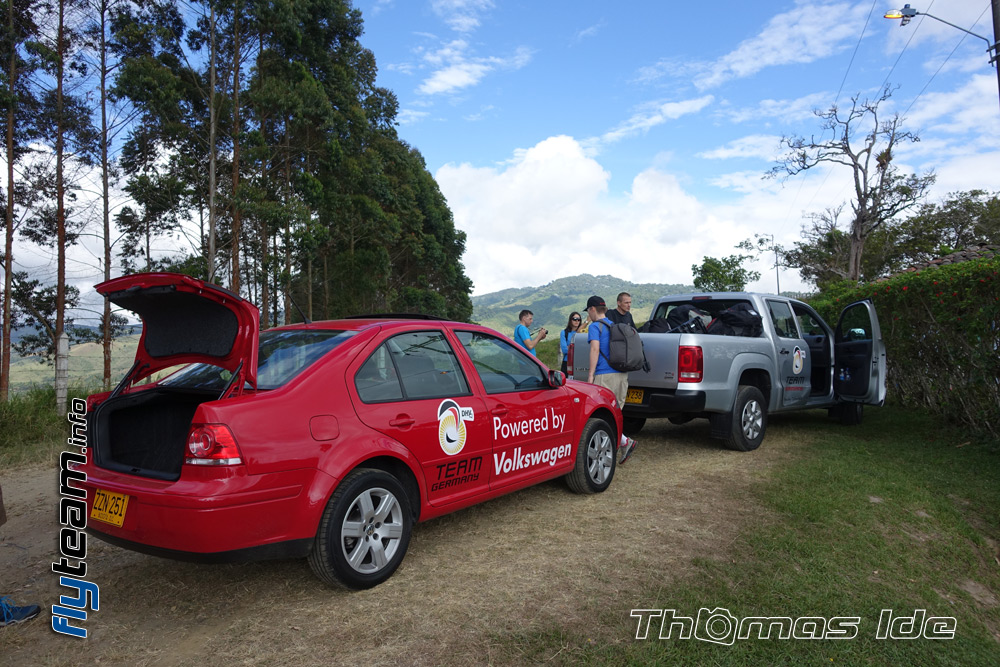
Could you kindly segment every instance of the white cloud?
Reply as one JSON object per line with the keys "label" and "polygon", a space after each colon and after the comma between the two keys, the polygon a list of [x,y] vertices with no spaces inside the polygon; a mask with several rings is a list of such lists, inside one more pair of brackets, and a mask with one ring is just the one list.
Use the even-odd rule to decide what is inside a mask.
{"label": "white cloud", "polygon": [[476,85],[489,73],[499,70],[514,70],[522,68],[530,62],[532,54],[529,48],[519,47],[510,57],[473,57],[468,55],[469,45],[463,40],[454,40],[438,50],[424,53],[424,62],[438,68],[425,80],[417,90],[424,95],[432,95],[450,93]]}
{"label": "white cloud", "polygon": [[736,49],[713,62],[703,66],[704,71],[696,77],[694,83],[701,90],[716,87],[731,79],[747,77],[769,67],[798,63],[809,63],[829,56],[855,43],[870,7],[865,3],[851,4],[841,3],[818,5],[811,0],[798,0],[793,10],[773,17],[759,34],[742,42]]}
{"label": "white cloud", "polygon": [[773,162],[781,155],[780,143],[781,137],[774,135],[758,135],[747,136],[730,142],[724,146],[695,154],[699,157],[706,159],[757,158]]}
{"label": "white cloud", "polygon": [[494,2],[490,0],[433,0],[431,4],[433,10],[450,27],[457,32],[472,32],[481,25],[480,16],[494,7]]}
{"label": "white cloud", "polygon": [[426,118],[430,115],[429,112],[423,111],[418,111],[411,109],[402,109],[397,113],[396,120],[401,125],[409,125],[420,121]]}
{"label": "white cloud", "polygon": [[597,35],[600,30],[604,27],[605,23],[606,22],[602,21],[579,31],[575,35],[575,40],[579,42],[586,38],[593,37]]}
{"label": "white cloud", "polygon": [[714,98],[710,94],[702,97],[678,102],[657,102],[646,105],[644,109],[637,113],[614,129],[600,136],[600,141],[606,144],[615,142],[627,137],[643,133],[654,127],[686,115],[699,112],[711,103]]}
{"label": "white cloud", "polygon": [[826,92],[817,92],[793,100],[776,100],[768,99],[758,102],[756,106],[739,109],[725,109],[721,113],[730,120],[737,123],[750,122],[766,119],[774,119],[785,125],[797,123],[814,117],[814,109],[825,110],[829,108],[833,95]]}
{"label": "white cloud", "polygon": [[[635,282],[691,283],[691,264],[699,264],[705,256],[723,256],[735,253],[734,244],[765,228],[764,218],[773,223],[774,209],[767,198],[753,207],[763,212],[750,215],[739,206],[714,211],[685,190],[678,174],[651,167],[634,177],[629,193],[615,197],[608,195],[609,171],[585,152],[579,141],[567,136],[552,137],[515,154],[511,160],[495,167],[476,167],[468,164],[446,165],[437,171],[436,178],[453,211],[456,226],[468,234],[464,265],[474,284],[474,294],[484,294],[513,286],[542,285],[558,278],[586,273],[609,274]],[[780,186],[772,183],[759,190],[781,191]]]}

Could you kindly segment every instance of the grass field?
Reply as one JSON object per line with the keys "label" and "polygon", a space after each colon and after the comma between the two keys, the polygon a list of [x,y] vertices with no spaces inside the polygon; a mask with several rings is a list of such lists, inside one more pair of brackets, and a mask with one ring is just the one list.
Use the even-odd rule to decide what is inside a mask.
{"label": "grass field", "polygon": [[[661,663],[731,665],[756,664],[997,664],[1000,648],[1000,443],[971,441],[906,409],[868,410],[861,428],[845,430],[832,423],[752,492],[752,499],[768,510],[758,520],[743,526],[727,557],[698,559],[695,574],[679,585],[661,586],[654,571],[633,608],[676,611],[664,615],[708,618],[714,609],[723,608],[712,629],[724,644],[680,638],[678,625],[669,639],[660,639],[662,615],[629,617],[630,610],[609,609],[594,623],[626,625],[629,642],[595,645],[589,637],[557,627],[517,638],[518,650],[531,662],[555,661],[591,664],[646,664]],[[828,618],[858,619],[838,625],[850,639],[778,639],[778,625],[770,639],[760,639],[752,629],[747,639],[736,638],[739,620],[749,617],[789,617],[796,633],[823,636]],[[951,617],[954,639],[878,639],[882,610],[890,610],[893,617],[917,617],[917,623],[897,623],[894,633],[919,632],[926,617]],[[694,636],[713,637],[702,623]]]}

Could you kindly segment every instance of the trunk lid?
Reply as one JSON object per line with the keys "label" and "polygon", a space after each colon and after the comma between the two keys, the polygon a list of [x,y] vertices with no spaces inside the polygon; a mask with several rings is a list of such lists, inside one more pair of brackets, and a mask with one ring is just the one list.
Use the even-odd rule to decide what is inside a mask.
{"label": "trunk lid", "polygon": [[136,313],[142,319],[143,329],[136,353],[135,364],[119,390],[169,366],[190,363],[207,363],[230,371],[234,377],[230,386],[236,394],[242,393],[245,382],[256,388],[259,321],[259,312],[256,306],[226,289],[185,275],[161,272],[123,276],[97,285],[95,289],[117,306]]}

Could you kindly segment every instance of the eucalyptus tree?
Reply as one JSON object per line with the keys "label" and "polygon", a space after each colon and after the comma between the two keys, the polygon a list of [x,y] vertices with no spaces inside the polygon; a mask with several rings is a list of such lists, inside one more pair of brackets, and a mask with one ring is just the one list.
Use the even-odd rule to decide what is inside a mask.
{"label": "eucalyptus tree", "polygon": [[[6,0],[0,45],[3,66],[0,70],[0,99],[6,124],[5,140],[6,176],[4,231],[4,247],[2,258],[4,278],[2,304],[2,330],[0,334],[0,402],[7,400],[9,391],[9,375],[11,355],[11,334],[14,322],[12,291],[13,287],[13,243],[15,230],[25,210],[23,203],[25,197],[30,197],[35,191],[29,188],[20,187],[15,175],[29,151],[29,144],[37,135],[37,98],[30,80],[39,64],[29,51],[29,47],[39,36],[39,29],[34,19],[37,9],[37,0]],[[25,185],[26,179],[21,178],[20,185]]]}

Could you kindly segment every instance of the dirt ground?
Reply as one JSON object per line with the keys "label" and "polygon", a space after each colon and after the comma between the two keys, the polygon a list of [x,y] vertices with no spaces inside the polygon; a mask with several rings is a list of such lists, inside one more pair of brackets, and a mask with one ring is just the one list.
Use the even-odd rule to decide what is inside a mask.
{"label": "dirt ground", "polygon": [[[724,558],[735,536],[759,513],[744,490],[791,452],[796,421],[823,418],[806,413],[782,424],[774,423],[763,447],[754,453],[731,452],[708,437],[708,423],[702,419],[680,427],[656,419],[643,430],[635,458],[619,470],[608,492],[592,496],[575,495],[560,479],[416,526],[406,559],[391,579],[370,591],[356,592],[327,588],[314,577],[304,559],[237,565],[198,565],[146,556],[89,538],[86,579],[100,586],[100,608],[83,623],[90,633],[84,641],[52,632],[50,606],[65,592],[49,568],[57,553],[57,472],[52,468],[33,467],[0,471],[9,520],[0,530],[0,591],[21,603],[41,604],[42,616],[28,623],[0,630],[0,664],[63,665],[96,664],[161,665],[232,664],[253,665],[368,664],[373,665],[510,664],[520,662],[506,636],[527,630],[554,627],[586,633],[599,643],[630,642],[630,610],[650,605],[643,592],[652,584],[666,586],[690,570],[693,557]],[[594,619],[611,613],[622,618],[618,625],[598,625]]]}

